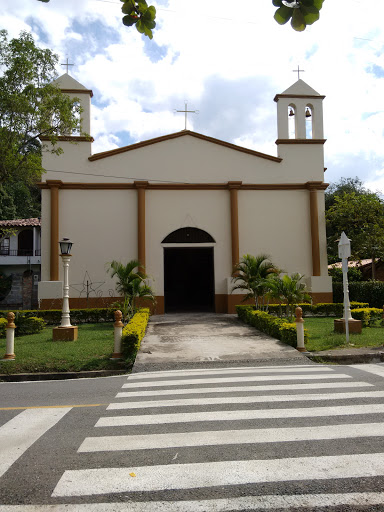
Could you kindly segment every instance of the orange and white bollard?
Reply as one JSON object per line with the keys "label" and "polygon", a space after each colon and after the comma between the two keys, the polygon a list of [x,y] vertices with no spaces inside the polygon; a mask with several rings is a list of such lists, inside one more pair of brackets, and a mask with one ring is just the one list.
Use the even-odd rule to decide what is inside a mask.
{"label": "orange and white bollard", "polygon": [[296,321],[297,341],[297,350],[301,352],[305,352],[306,350],[304,340],[304,320],[302,317],[302,308],[300,307],[296,307],[295,312],[296,316],[295,323]]}
{"label": "orange and white bollard", "polygon": [[14,347],[14,337],[16,325],[14,324],[15,315],[13,312],[9,312],[7,316],[8,323],[6,329],[6,353],[3,359],[6,360],[15,360]]}
{"label": "orange and white bollard", "polygon": [[114,329],[114,352],[112,355],[111,359],[119,359],[122,357],[121,348],[122,330],[124,325],[121,320],[122,320],[122,313],[120,310],[116,310],[114,314],[115,318]]}

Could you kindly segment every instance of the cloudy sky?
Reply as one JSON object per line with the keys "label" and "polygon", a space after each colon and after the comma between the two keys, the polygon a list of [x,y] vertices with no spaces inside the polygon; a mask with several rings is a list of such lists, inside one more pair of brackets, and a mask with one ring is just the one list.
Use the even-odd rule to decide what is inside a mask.
{"label": "cloudy sky", "polygon": [[[384,47],[384,29],[381,22],[382,0],[325,0],[319,21],[302,33],[295,33],[289,25],[281,27],[273,20],[274,8],[271,0],[243,0],[237,3],[227,0],[208,0],[199,3],[193,0],[158,0],[151,2],[157,9],[157,27],[152,41],[138,33],[135,28],[124,27],[121,22],[120,0],[51,0],[48,4],[32,0],[3,0],[0,15],[0,28],[6,28],[12,37],[17,37],[22,29],[30,31],[40,46],[49,48],[58,54],[62,63],[68,57],[71,63],[70,74],[94,92],[92,129],[95,153],[184,129],[184,116],[173,111],[184,108],[185,99],[189,109],[200,111],[188,117],[188,129],[273,155],[277,155],[276,105],[273,99],[276,93],[281,93],[298,79],[293,70],[299,65],[303,72],[300,77],[326,98],[324,102],[326,180],[331,183],[343,177],[360,177],[370,189],[384,193],[384,63],[382,55]],[[58,66],[58,75],[66,70]]]}

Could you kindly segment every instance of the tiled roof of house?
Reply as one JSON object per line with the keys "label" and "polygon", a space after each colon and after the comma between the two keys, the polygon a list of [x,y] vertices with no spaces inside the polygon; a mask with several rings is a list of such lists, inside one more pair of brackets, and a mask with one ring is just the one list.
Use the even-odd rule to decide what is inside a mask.
{"label": "tiled roof of house", "polygon": [[[348,267],[359,267],[357,268],[363,267],[372,263],[372,259],[361,259],[363,260],[349,261],[348,262]],[[337,268],[342,268],[342,262],[338,262],[333,264],[328,265],[328,269]]]}
{"label": "tiled roof of house", "polygon": [[7,227],[40,227],[41,225],[41,219],[39,218],[30,218],[28,219],[23,219],[5,220],[1,220],[0,222],[0,226]]}

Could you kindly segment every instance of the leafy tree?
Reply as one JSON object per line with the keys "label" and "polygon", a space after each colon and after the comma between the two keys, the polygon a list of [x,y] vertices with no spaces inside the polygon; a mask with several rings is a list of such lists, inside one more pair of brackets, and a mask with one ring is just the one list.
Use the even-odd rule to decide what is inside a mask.
{"label": "leafy tree", "polygon": [[146,281],[148,276],[143,272],[138,269],[142,267],[138,260],[131,260],[125,265],[120,262],[113,260],[109,265],[108,271],[110,272],[112,277],[117,277],[116,289],[123,297],[123,303],[118,305],[122,310],[123,316],[125,321],[133,316],[135,309],[135,302],[136,298],[145,298],[155,303],[155,298],[152,290]]}
{"label": "leafy tree", "polygon": [[340,235],[344,231],[351,240],[351,257],[357,259],[372,258],[372,279],[375,279],[375,258],[384,256],[384,205],[383,201],[377,194],[370,192],[359,194],[355,192],[344,192],[340,195],[335,196],[335,202],[326,212],[328,239],[328,246],[330,254],[334,254],[338,251],[336,240]]}
{"label": "leafy tree", "polygon": [[[349,267],[348,270],[348,281],[351,282],[358,282],[363,281],[363,275],[361,271],[358,267]],[[343,280],[343,275],[342,268],[335,267],[328,269],[328,273],[332,278],[333,283],[336,282],[342,282]]]}
{"label": "leafy tree", "polygon": [[[240,262],[234,268],[232,281],[239,284],[233,287],[232,292],[238,289],[248,292],[243,300],[254,299],[256,309],[264,308],[266,294],[270,288],[271,277],[280,271],[275,266],[269,259],[269,256],[265,254],[254,256],[248,254],[243,256]],[[262,303],[259,305],[259,297],[262,297]]]}
{"label": "leafy tree", "polygon": [[342,178],[336,183],[331,184],[327,189],[325,193],[325,207],[327,211],[335,202],[335,197],[343,195],[344,192],[349,193],[353,192],[357,195],[361,195],[366,194],[371,192],[365,188],[362,181],[357,177],[353,178],[347,177],[349,178]]}
{"label": "leafy tree", "polygon": [[57,144],[59,135],[71,133],[78,128],[80,109],[77,99],[71,99],[60,91],[52,82],[56,76],[55,67],[59,58],[49,50],[37,48],[31,35],[23,31],[18,38],[8,40],[6,31],[0,29],[0,185],[21,182],[29,186],[40,179],[43,171],[41,164],[41,146],[39,137],[46,136],[52,144],[52,153],[59,154],[63,151]]}
{"label": "leafy tree", "polygon": [[[281,25],[287,23],[290,19],[292,28],[297,31],[304,31],[307,25],[311,25],[319,19],[320,13],[324,0],[272,0],[272,4],[278,8],[275,13],[274,18]],[[120,0],[123,4],[121,9],[124,16],[122,20],[123,24],[127,26],[131,26],[135,25],[138,31],[152,39],[153,35],[152,31],[155,27],[156,10],[154,6],[149,6],[145,0]],[[47,3],[51,0],[38,0]]]}

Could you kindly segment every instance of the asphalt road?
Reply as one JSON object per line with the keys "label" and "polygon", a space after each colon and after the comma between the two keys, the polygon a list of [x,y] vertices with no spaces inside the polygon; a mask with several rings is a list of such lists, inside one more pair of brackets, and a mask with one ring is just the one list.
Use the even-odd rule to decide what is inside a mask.
{"label": "asphalt road", "polygon": [[323,366],[319,365],[217,368],[154,373],[138,373],[127,376],[66,382],[0,383],[0,512],[78,512],[128,511],[133,512],[221,512],[253,510],[345,511],[384,511],[384,364],[348,366]]}

